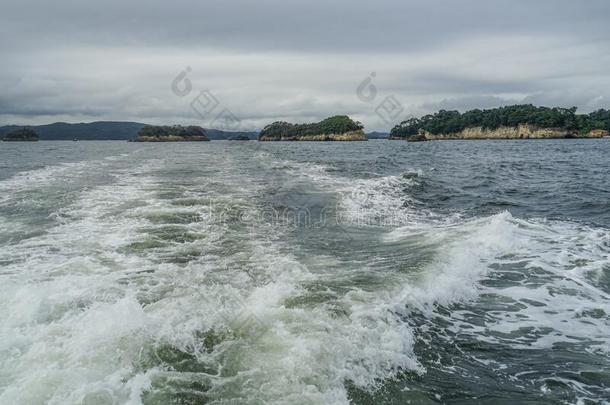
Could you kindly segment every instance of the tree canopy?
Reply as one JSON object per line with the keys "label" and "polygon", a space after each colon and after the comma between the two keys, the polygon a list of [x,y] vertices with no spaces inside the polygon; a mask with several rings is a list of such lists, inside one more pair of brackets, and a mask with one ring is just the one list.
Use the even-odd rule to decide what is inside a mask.
{"label": "tree canopy", "polygon": [[567,108],[561,108],[537,107],[530,104],[526,105],[517,105],[485,110],[476,109],[464,112],[441,110],[435,114],[431,114],[418,118],[411,118],[394,127],[391,132],[391,137],[408,137],[417,135],[422,130],[436,135],[443,134],[455,133],[471,127],[481,127],[487,129],[496,129],[502,126],[515,127],[521,124],[527,124],[543,128],[559,128],[574,132],[585,133],[595,129],[601,129],[610,130],[610,111],[602,109],[589,114],[576,114],[577,107]]}

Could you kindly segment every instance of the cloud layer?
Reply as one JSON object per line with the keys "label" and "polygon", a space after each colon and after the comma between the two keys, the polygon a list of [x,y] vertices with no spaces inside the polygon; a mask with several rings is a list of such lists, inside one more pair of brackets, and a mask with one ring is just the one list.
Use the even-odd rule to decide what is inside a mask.
{"label": "cloud layer", "polygon": [[[522,0],[400,1],[358,2],[342,0],[332,2],[263,0],[259,1],[110,1],[94,3],[62,0],[50,2],[8,0],[0,4],[0,86],[0,123],[45,123],[57,121],[134,120],[155,123],[195,123],[211,127],[218,113],[228,108],[238,119],[242,129],[256,129],[274,120],[309,121],[344,112],[364,122],[368,130],[386,130],[408,115],[420,115],[440,108],[463,109],[495,106],[517,102],[578,107],[584,111],[610,106],[610,3],[606,0],[579,2],[559,0],[526,1]],[[203,90],[219,103],[214,111],[201,115],[190,104]],[[186,68],[193,91],[182,97],[171,91],[171,83]],[[358,88],[368,77],[377,97],[370,98],[371,86],[360,86],[370,93],[358,96]]]}

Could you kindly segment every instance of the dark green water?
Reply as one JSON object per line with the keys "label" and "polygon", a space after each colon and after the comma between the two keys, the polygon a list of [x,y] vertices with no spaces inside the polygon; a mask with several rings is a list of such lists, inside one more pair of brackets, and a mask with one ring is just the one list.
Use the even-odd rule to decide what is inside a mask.
{"label": "dark green water", "polygon": [[431,142],[299,143],[216,142],[175,144],[136,144],[121,142],[40,142],[33,144],[7,143],[0,145],[0,404],[269,404],[608,403],[610,396],[610,140],[604,140]]}

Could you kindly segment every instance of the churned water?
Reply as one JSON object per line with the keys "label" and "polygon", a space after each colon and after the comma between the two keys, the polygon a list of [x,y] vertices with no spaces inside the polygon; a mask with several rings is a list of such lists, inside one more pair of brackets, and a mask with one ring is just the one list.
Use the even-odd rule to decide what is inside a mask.
{"label": "churned water", "polygon": [[65,142],[7,143],[0,145],[0,404],[257,404],[608,403],[610,394],[610,140],[518,141],[307,143],[216,142],[173,144],[143,144],[119,142]]}

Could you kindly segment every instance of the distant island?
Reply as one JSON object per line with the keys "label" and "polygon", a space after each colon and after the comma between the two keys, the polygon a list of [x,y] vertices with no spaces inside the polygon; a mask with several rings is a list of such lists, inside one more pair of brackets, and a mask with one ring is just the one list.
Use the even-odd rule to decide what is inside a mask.
{"label": "distant island", "polygon": [[23,141],[34,142],[39,140],[38,134],[33,129],[29,128],[21,128],[16,130],[15,130],[8,133],[4,136],[3,141]]}
{"label": "distant island", "polygon": [[136,140],[134,141],[139,142],[194,142],[207,141],[211,140],[206,135],[204,129],[198,126],[186,126],[175,125],[173,126],[146,126],[139,130]]}
{"label": "distant island", "polygon": [[259,136],[259,141],[366,141],[367,138],[363,131],[363,126],[360,122],[354,121],[347,116],[341,115],[328,118],[320,122],[308,124],[294,124],[286,122],[275,122],[264,127]]}
{"label": "distant island", "polygon": [[384,132],[375,131],[367,133],[366,132],[367,139],[386,139],[389,137],[389,133],[388,132]]}
{"label": "distant island", "polygon": [[486,110],[475,109],[464,113],[442,110],[434,114],[427,115],[421,118],[412,118],[403,122],[392,129],[389,139],[413,141],[468,139],[554,139],[577,138],[600,138],[609,136],[610,126],[610,111],[602,109],[589,114],[576,114],[577,107],[567,108],[558,108],[538,107],[531,105],[516,105]]}
{"label": "distant island", "polygon": [[236,135],[227,139],[230,141],[248,141],[251,139],[245,134],[239,134],[241,135]]}

